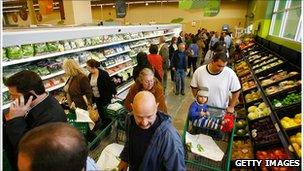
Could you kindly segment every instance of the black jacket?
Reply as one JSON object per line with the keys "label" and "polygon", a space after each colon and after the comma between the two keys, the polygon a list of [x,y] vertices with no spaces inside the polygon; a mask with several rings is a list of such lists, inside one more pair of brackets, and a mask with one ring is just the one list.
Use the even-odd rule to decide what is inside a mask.
{"label": "black jacket", "polygon": [[169,54],[170,64],[171,66],[169,67],[172,67],[172,59],[174,55],[175,50],[173,46],[173,45],[172,43],[169,47]]}
{"label": "black jacket", "polygon": [[179,52],[179,50],[176,50],[174,53],[172,60],[172,67],[174,67],[176,69],[180,69],[182,68],[178,68],[179,60],[180,60],[178,54],[180,53],[184,53],[184,57],[183,61],[184,59],[183,63],[183,67],[182,69],[186,70],[187,68],[187,57],[185,52]]}
{"label": "black jacket", "polygon": [[[97,99],[104,105],[108,105],[107,104],[111,103],[112,95],[113,95],[117,94],[116,87],[111,79],[109,75],[106,71],[103,70],[98,68],[99,72],[99,75],[97,79],[97,85],[99,92],[100,96],[101,97]],[[88,77],[89,79],[90,80],[91,80],[92,74],[90,73]]]}
{"label": "black jacket", "polygon": [[65,122],[67,121],[66,116],[63,109],[59,103],[55,98],[50,95],[48,95],[48,97],[41,102],[36,106],[30,110],[30,111],[26,117],[18,117],[10,120],[6,122],[6,133],[10,142],[15,150],[17,150],[17,147],[20,140],[26,132],[34,128],[47,123],[56,122]]}

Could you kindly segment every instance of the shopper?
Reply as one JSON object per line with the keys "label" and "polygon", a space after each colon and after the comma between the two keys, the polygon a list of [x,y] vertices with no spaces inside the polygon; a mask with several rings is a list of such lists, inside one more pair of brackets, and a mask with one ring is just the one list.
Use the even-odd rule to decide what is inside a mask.
{"label": "shopper", "polygon": [[126,171],[128,166],[130,170],[171,170],[181,171],[185,170],[184,152],[184,148],[181,142],[181,139],[178,133],[172,124],[169,116],[157,110],[158,105],[152,93],[147,91],[142,91],[135,95],[132,105],[133,110],[132,115],[128,115],[126,121],[126,136],[127,134],[125,145],[120,155],[121,161],[118,166],[119,170]]}
{"label": "shopper", "polygon": [[63,123],[49,123],[35,128],[25,134],[25,135],[21,140],[19,145],[18,158],[18,167],[20,171],[59,171],[63,170],[66,171],[73,171],[98,170],[93,159],[88,158],[88,150],[85,138],[83,136],[77,129],[67,124]]}
{"label": "shopper", "polygon": [[151,44],[149,50],[150,54],[147,57],[147,58],[149,62],[152,67],[152,68],[155,73],[156,78],[161,82],[162,82],[163,78],[163,60],[161,56],[157,54],[158,52],[158,46],[155,44]]}
{"label": "shopper", "polygon": [[219,52],[226,53],[227,51],[227,49],[225,44],[223,41],[219,41],[215,43],[214,46],[213,45],[207,53],[205,57],[203,65],[204,64],[205,66],[205,64],[209,64],[209,63],[212,59],[215,53],[221,53]]}
{"label": "shopper", "polygon": [[138,78],[135,83],[131,86],[124,102],[124,106],[130,111],[132,111],[132,107],[131,104],[134,98],[137,93],[144,90],[146,91],[150,91],[155,97],[157,101],[157,103],[159,103],[158,109],[166,113],[167,111],[167,106],[166,106],[164,93],[160,82],[154,77],[154,74],[152,70],[148,68],[144,68],[140,73]]}
{"label": "shopper", "polygon": [[163,82],[162,80],[163,88],[164,92],[166,92],[167,82],[167,72],[169,68],[170,63],[169,58],[169,49],[167,43],[166,45],[166,41],[165,36],[161,36],[159,39],[159,55],[162,57],[163,61]]}
{"label": "shopper", "polygon": [[179,34],[178,40],[177,41],[177,45],[181,44],[179,43],[184,43],[185,45],[185,35],[183,31],[182,30]]}
{"label": "shopper", "polygon": [[139,52],[136,57],[137,61],[137,65],[133,68],[133,77],[134,81],[136,81],[138,77],[141,70],[145,68],[149,68],[152,69],[152,68],[147,58],[147,54],[144,52]]}
{"label": "shopper", "polygon": [[218,32],[214,32],[214,34],[210,41],[209,48],[209,49],[213,46],[214,46],[215,43],[218,42],[220,37],[219,38],[219,33]]}
{"label": "shopper", "polygon": [[187,59],[185,51],[185,45],[182,43],[178,45],[178,51],[175,52],[172,61],[173,66],[172,70],[173,69],[175,73],[175,78],[176,90],[175,95],[179,95],[180,92],[183,95],[185,95],[185,91],[184,93],[185,87],[185,79],[187,68]]}
{"label": "shopper", "polygon": [[175,79],[174,76],[175,74],[173,68],[172,70],[173,65],[172,61],[175,51],[179,50],[178,49],[177,43],[177,39],[176,37],[172,37],[170,46],[169,47],[169,57],[171,62],[170,63],[170,67],[171,81],[173,81],[174,83]]}
{"label": "shopper", "polygon": [[205,52],[204,54],[205,45],[204,40],[202,38],[198,38],[197,42],[198,50],[198,56],[196,65],[199,66],[201,66],[203,64],[204,60]]}
{"label": "shopper", "polygon": [[[207,103],[209,105],[218,107],[222,108],[226,108],[227,112],[234,112],[234,108],[240,93],[241,86],[237,76],[233,70],[227,67],[226,67],[228,59],[225,53],[220,52],[215,54],[212,60],[209,64],[201,66],[196,70],[194,74],[190,85],[191,85],[193,96],[196,97],[198,90],[203,87],[208,87],[209,89],[210,96]],[[232,96],[229,100],[229,95],[230,91],[232,94]]]}
{"label": "shopper", "polygon": [[20,140],[26,132],[40,125],[52,122],[66,122],[66,116],[61,106],[57,100],[46,92],[42,80],[38,74],[32,71],[24,70],[8,78],[5,84],[8,88],[10,95],[11,99],[14,100],[11,105],[7,114],[5,114],[4,128],[5,132],[7,138],[4,138],[8,146],[5,148],[13,168],[17,166],[16,157],[17,151],[17,147]]}
{"label": "shopper", "polygon": [[193,73],[194,73],[197,67],[197,61],[199,54],[199,48],[197,44],[197,39],[194,37],[192,40],[192,42],[189,47],[188,49],[190,56],[191,60],[189,62],[188,60],[188,65],[189,71],[188,76],[192,75],[191,74],[191,65],[192,67]]}
{"label": "shopper", "polygon": [[69,78],[64,87],[64,91],[66,92],[67,96],[68,103],[70,106],[73,102],[74,103],[76,108],[77,107],[86,110],[91,107],[92,107],[92,101],[93,93],[91,87],[90,82],[88,78],[85,74],[83,70],[77,62],[73,59],[65,59],[63,63],[63,68],[66,74]]}
{"label": "shopper", "polygon": [[105,71],[99,68],[101,63],[93,59],[91,59],[87,61],[87,68],[90,73],[88,77],[89,78],[91,87],[93,92],[93,102],[96,103],[99,115],[101,120],[102,126],[103,128],[107,126],[111,121],[111,119],[110,119],[105,116],[106,110],[105,112],[105,107],[111,103],[111,99],[116,96],[117,93],[116,88],[108,73]]}
{"label": "shopper", "polygon": [[226,45],[227,50],[230,51],[231,46],[232,42],[232,38],[230,36],[229,32],[223,32],[224,41]]}

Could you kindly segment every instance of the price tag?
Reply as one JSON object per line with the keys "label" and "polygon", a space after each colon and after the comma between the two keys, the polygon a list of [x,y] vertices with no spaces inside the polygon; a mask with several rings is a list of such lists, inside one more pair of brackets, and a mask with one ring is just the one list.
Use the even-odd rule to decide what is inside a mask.
{"label": "price tag", "polygon": [[274,125],[278,133],[279,131],[280,133],[280,129],[278,123],[275,123]]}

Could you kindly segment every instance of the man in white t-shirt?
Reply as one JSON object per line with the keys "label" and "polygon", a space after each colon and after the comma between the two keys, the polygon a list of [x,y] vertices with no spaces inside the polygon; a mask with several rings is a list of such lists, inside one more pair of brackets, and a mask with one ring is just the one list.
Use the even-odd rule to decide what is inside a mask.
{"label": "man in white t-shirt", "polygon": [[[213,57],[211,62],[198,68],[193,75],[193,77],[190,85],[192,90],[193,96],[196,97],[198,90],[204,87],[208,87],[210,95],[207,103],[208,105],[217,107],[226,108],[226,112],[234,112],[234,108],[240,93],[241,86],[237,76],[233,70],[227,67],[226,67],[228,59],[225,53],[219,52],[221,53],[216,53]],[[230,91],[233,97],[229,98]]]}

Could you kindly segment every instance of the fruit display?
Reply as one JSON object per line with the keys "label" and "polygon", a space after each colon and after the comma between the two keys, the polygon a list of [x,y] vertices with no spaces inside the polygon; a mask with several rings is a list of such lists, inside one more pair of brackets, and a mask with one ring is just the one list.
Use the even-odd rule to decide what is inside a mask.
{"label": "fruit display", "polygon": [[[253,55],[248,58],[249,62],[251,62],[260,58],[261,58],[261,54],[255,54],[257,55]],[[257,53],[259,52],[256,51],[251,54]]]}
{"label": "fruit display", "polygon": [[287,71],[283,71],[281,72],[280,72],[267,79],[261,80],[261,84],[262,86],[266,86],[272,83],[277,82],[292,76],[295,75],[299,74],[298,72],[294,71],[289,72],[289,74]]}
{"label": "fruit display", "polygon": [[282,64],[283,62],[283,61],[279,59],[280,60],[278,60],[275,62],[265,65],[260,68],[256,70],[255,69],[255,73],[259,73],[266,70],[278,65]]}
{"label": "fruit display", "polygon": [[258,64],[252,66],[252,69],[255,69],[270,63],[275,61],[279,58],[276,57],[274,57],[268,60],[266,60]]}
{"label": "fruit display", "polygon": [[253,78],[251,74],[248,74],[248,75],[241,77],[240,78],[241,83],[242,83],[252,80]]}
{"label": "fruit display", "polygon": [[301,125],[301,113],[297,114],[293,117],[295,118],[285,117],[284,116],[281,120],[281,123],[283,127],[284,128],[286,129],[294,127]]}
{"label": "fruit display", "polygon": [[128,62],[118,65],[114,67],[112,67],[106,70],[109,74],[109,75],[113,75],[112,74],[125,68],[133,65],[132,61],[131,61],[129,62]]}
{"label": "fruit display", "polygon": [[246,62],[244,61],[241,62],[235,65],[235,68],[237,75],[242,76],[247,74],[250,73],[249,67],[248,66]]}
{"label": "fruit display", "polygon": [[253,149],[251,141],[248,139],[246,140],[237,140],[233,142],[233,144],[232,151],[233,149],[232,156],[232,160],[243,159],[253,159],[254,157],[253,153]]}
{"label": "fruit display", "polygon": [[261,98],[261,94],[260,91],[250,91],[252,92],[245,95],[245,99],[247,103],[257,100]]}
{"label": "fruit display", "polygon": [[[276,160],[280,160],[289,159],[288,155],[282,147],[278,147],[268,150],[261,150],[256,152],[257,159],[263,160],[265,159]],[[261,168],[262,171],[272,170],[275,171],[287,171],[290,169],[287,167],[270,167],[266,167],[265,165],[265,161],[263,161]]]}
{"label": "fruit display", "polygon": [[299,91],[298,93],[294,93],[288,94],[285,98],[281,99],[277,100],[279,99],[273,99],[272,101],[272,105],[277,108],[291,105],[297,103],[301,102],[301,94]]}
{"label": "fruit display", "polygon": [[250,135],[248,133],[248,129],[247,125],[248,125],[246,120],[244,119],[239,119],[235,124],[235,135],[238,136],[242,137],[246,135]]}
{"label": "fruit display", "polygon": [[242,83],[243,91],[245,91],[256,87],[256,82],[252,80],[253,81],[249,81]]}
{"label": "fruit display", "polygon": [[289,138],[291,143],[292,143],[293,148],[289,146],[289,150],[292,152],[295,152],[300,158],[302,154],[302,136],[301,138],[302,133],[300,132],[299,132],[296,134],[289,137],[291,138]]}
{"label": "fruit display", "polygon": [[301,85],[301,80],[288,80],[280,82],[278,85],[271,86],[265,89],[267,95],[275,94],[276,93],[287,89]]}
{"label": "fruit display", "polygon": [[130,60],[132,59],[127,55],[118,55],[120,56],[110,57],[112,58],[107,58],[107,60],[103,62],[102,61],[102,66],[106,67],[107,68],[112,66],[118,63]]}
{"label": "fruit display", "polygon": [[275,127],[270,117],[266,117],[261,119],[253,121],[249,124],[249,129],[250,127],[252,139],[254,144],[260,146],[266,145],[268,144],[280,142],[280,140]]}
{"label": "fruit display", "polygon": [[236,109],[237,117],[246,117],[246,115],[247,113],[245,108],[242,108],[237,110]]}
{"label": "fruit display", "polygon": [[264,56],[259,59],[253,61],[253,62],[251,63],[256,64],[260,62],[270,58],[274,56],[271,54],[267,55],[269,56]]}
{"label": "fruit display", "polygon": [[270,110],[264,102],[261,103],[257,106],[250,106],[248,109],[248,117],[250,120],[254,120],[258,118],[265,117],[263,116],[268,116],[270,114]]}

